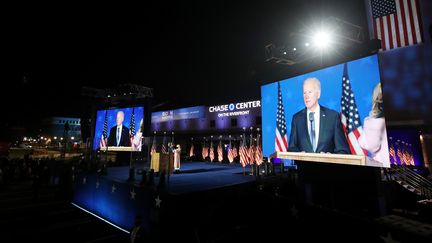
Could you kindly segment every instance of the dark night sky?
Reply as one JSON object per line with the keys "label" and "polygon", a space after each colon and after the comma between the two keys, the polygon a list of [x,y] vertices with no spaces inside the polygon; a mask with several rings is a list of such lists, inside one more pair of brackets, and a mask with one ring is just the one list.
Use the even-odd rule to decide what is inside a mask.
{"label": "dark night sky", "polygon": [[7,62],[6,71],[2,81],[8,88],[1,88],[1,108],[8,113],[11,121],[55,115],[80,116],[80,92],[82,86],[111,88],[121,83],[136,83],[155,89],[154,105],[168,100],[167,105],[173,108],[189,105],[214,104],[259,98],[260,82],[265,81],[260,72],[265,63],[264,46],[269,43],[284,41],[290,32],[325,17],[332,15],[362,26],[366,25],[363,1],[323,0],[297,1],[260,1],[256,2],[214,1],[194,1],[171,3],[145,4],[141,6],[54,6],[19,6],[10,9],[4,36]]}

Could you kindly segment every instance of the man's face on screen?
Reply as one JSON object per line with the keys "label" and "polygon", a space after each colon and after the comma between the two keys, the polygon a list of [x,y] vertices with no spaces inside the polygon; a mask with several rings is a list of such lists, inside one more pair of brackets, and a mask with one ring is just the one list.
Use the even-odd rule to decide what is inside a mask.
{"label": "man's face on screen", "polygon": [[119,127],[123,122],[124,118],[124,113],[122,112],[118,112],[116,118],[116,123]]}
{"label": "man's face on screen", "polygon": [[318,102],[318,100],[320,97],[320,92],[318,87],[315,81],[311,80],[310,81],[306,81],[303,86],[303,94],[305,106],[310,110],[314,110],[317,106]]}

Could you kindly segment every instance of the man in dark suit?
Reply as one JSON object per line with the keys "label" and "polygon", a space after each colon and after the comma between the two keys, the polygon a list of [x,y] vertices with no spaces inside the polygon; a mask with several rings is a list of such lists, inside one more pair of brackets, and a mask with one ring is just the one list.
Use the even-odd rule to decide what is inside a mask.
{"label": "man in dark suit", "polygon": [[339,116],[339,113],[323,106],[320,106],[318,102],[321,92],[321,88],[320,81],[316,78],[307,78],[303,84],[303,95],[306,108],[305,108],[293,115],[291,126],[291,131],[288,150],[291,152],[314,152],[318,153],[323,152],[327,153],[350,154],[350,150],[345,136]]}
{"label": "man in dark suit", "polygon": [[111,128],[108,140],[108,146],[131,146],[130,142],[130,138],[129,129],[125,126],[123,125],[124,117],[124,113],[123,111],[119,111],[117,112],[116,121],[116,126],[115,126]]}

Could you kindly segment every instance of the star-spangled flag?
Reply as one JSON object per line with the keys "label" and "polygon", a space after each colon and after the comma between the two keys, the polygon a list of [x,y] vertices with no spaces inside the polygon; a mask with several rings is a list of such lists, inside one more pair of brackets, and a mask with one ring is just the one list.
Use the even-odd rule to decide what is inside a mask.
{"label": "star-spangled flag", "polygon": [[231,164],[234,160],[234,154],[232,146],[231,139],[230,141],[228,150],[227,154],[228,160]]}
{"label": "star-spangled flag", "polygon": [[190,148],[189,157],[193,157],[195,155],[194,152],[194,146],[193,141]]}
{"label": "star-spangled flag", "polygon": [[286,131],[286,124],[284,108],[282,98],[282,93],[280,88],[280,84],[278,81],[278,102],[276,116],[276,126],[275,147],[275,151],[278,152],[287,152],[288,148],[287,136]]}
{"label": "star-spangled flag", "polygon": [[223,152],[222,143],[220,139],[219,142],[217,149],[218,155],[218,161],[221,162],[223,161]]}
{"label": "star-spangled flag", "polygon": [[215,157],[214,154],[214,148],[212,140],[211,139],[210,150],[210,160],[212,163]]}
{"label": "star-spangled flag", "polygon": [[107,111],[105,111],[105,115],[103,129],[102,135],[100,141],[100,148],[106,147],[107,143],[108,134],[107,136],[108,130],[108,115]]}
{"label": "star-spangled flag", "polygon": [[151,149],[150,154],[151,155],[157,152],[156,136],[157,135],[154,135],[154,136]]}
{"label": "star-spangled flag", "polygon": [[243,139],[240,143],[239,152],[240,158],[240,162],[243,168],[244,167],[245,167],[247,163],[248,153],[246,146],[246,141],[245,134],[243,135]]}
{"label": "star-spangled flag", "polygon": [[397,164],[397,162],[395,150],[393,144],[391,144],[389,150],[390,157],[392,164]]}
{"label": "star-spangled flag", "polygon": [[135,128],[135,117],[134,108],[133,108],[131,117],[130,126],[130,143],[132,146],[136,146],[134,145],[133,144],[133,140],[136,133]]}
{"label": "star-spangled flag", "polygon": [[403,153],[400,147],[398,147],[397,150],[397,156],[399,159],[400,166],[401,165],[405,163],[404,161],[403,154]]}
{"label": "star-spangled flag", "polygon": [[263,156],[261,147],[260,142],[260,135],[258,132],[257,137],[257,142],[255,154],[255,161],[258,166],[262,164],[263,160]]}
{"label": "star-spangled flag", "polygon": [[250,144],[248,152],[248,161],[250,165],[254,164],[255,158],[255,146],[253,140],[253,136],[251,132],[250,137]]}
{"label": "star-spangled flag", "polygon": [[233,148],[232,153],[234,158],[238,157],[238,150],[235,144],[233,144]]}
{"label": "star-spangled flag", "polygon": [[419,1],[417,0],[370,0],[371,21],[373,26],[373,34],[374,38],[381,40],[381,50],[388,50],[396,48],[408,46],[421,43],[423,34],[420,10]]}
{"label": "star-spangled flag", "polygon": [[351,154],[363,155],[367,155],[367,151],[361,148],[358,140],[362,133],[363,132],[357,107],[355,100],[354,94],[351,87],[351,82],[348,75],[347,64],[345,62],[342,80],[341,110],[340,116],[344,132],[347,138],[348,144],[350,148]]}
{"label": "star-spangled flag", "polygon": [[168,152],[167,143],[167,139],[165,133],[163,139],[162,144],[161,153],[167,154]]}
{"label": "star-spangled flag", "polygon": [[208,155],[208,148],[205,143],[205,140],[202,147],[202,157],[204,161],[205,159]]}
{"label": "star-spangled flag", "polygon": [[411,144],[409,144],[408,153],[409,157],[409,161],[410,165],[413,165],[414,167],[415,164],[413,152],[411,148]]}

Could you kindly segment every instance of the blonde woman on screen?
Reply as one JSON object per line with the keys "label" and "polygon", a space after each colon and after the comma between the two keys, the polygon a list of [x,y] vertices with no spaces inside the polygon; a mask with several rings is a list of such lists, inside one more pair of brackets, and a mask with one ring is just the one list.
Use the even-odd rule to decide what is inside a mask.
{"label": "blonde woman on screen", "polygon": [[132,142],[133,151],[141,151],[142,147],[142,141],[144,128],[143,125],[143,119],[141,119],[140,123],[140,127],[138,131],[135,135]]}
{"label": "blonde woman on screen", "polygon": [[364,118],[363,128],[363,132],[359,139],[360,146],[364,149],[368,150],[371,154],[371,157],[375,160],[382,163],[384,167],[390,167],[389,158],[388,143],[387,138],[385,121],[383,109],[383,101],[382,94],[381,83],[378,83],[375,87],[373,91],[372,100],[372,107],[368,117]]}

